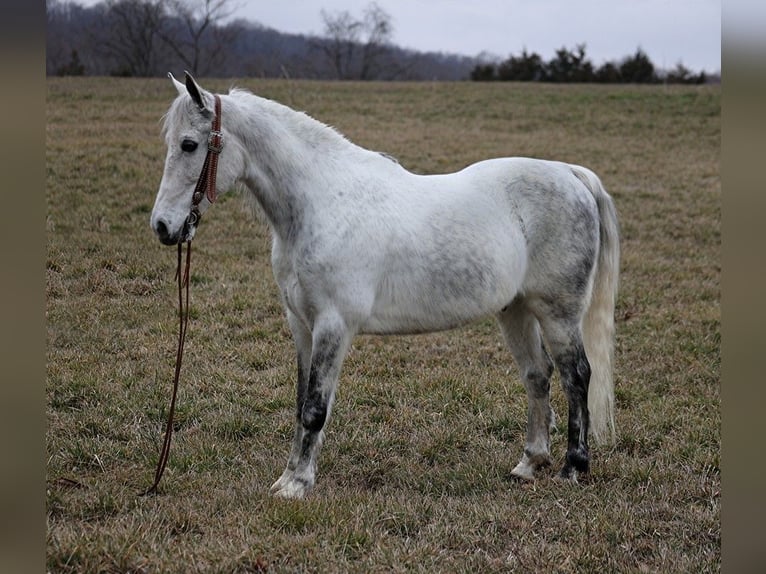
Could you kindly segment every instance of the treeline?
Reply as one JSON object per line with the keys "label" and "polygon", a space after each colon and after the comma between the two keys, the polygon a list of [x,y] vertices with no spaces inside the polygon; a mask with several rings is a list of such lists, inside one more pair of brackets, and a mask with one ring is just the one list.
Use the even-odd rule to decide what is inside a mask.
{"label": "treeline", "polygon": [[318,79],[391,80],[446,80],[641,83],[703,83],[710,80],[703,71],[696,74],[679,64],[669,72],[657,70],[645,53],[640,50],[619,62],[609,62],[596,68],[586,55],[584,43],[573,50],[561,48],[552,60],[545,62],[538,53],[523,52],[504,61],[442,53],[426,53],[400,48],[393,44],[394,29],[391,17],[373,1],[358,16],[346,11],[331,13],[320,11],[324,27],[321,36],[311,36],[283,33],[244,19],[231,19],[236,8],[236,0],[105,0],[88,8],[72,0],[46,0],[46,74],[51,75],[163,76],[169,71],[188,70],[197,76],[218,77],[288,77]]}
{"label": "treeline", "polygon": [[390,16],[373,3],[359,17],[346,12],[322,14],[325,27],[322,37],[283,33],[244,19],[231,19],[236,4],[228,0],[105,0],[91,7],[65,0],[47,0],[46,53],[46,71],[48,75],[164,76],[169,71],[188,70],[201,77],[286,77],[318,79],[397,80],[466,80],[477,62],[475,58],[451,54],[418,52],[397,47],[390,42],[393,33]]}
{"label": "treeline", "polygon": [[513,56],[499,63],[481,63],[476,65],[471,72],[471,79],[475,81],[531,81],[561,83],[573,82],[584,83],[668,83],[703,84],[710,80],[705,72],[694,73],[680,63],[671,71],[658,71],[644,51],[639,48],[633,55],[624,58],[618,62],[607,62],[596,68],[587,57],[585,44],[580,44],[574,50],[558,49],[554,58],[547,62],[537,53],[530,53],[525,50],[519,56]]}

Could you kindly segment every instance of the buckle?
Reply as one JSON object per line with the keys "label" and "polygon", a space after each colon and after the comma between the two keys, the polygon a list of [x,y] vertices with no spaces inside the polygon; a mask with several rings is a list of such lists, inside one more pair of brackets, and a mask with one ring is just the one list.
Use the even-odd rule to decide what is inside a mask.
{"label": "buckle", "polygon": [[[223,147],[223,132],[216,130],[212,130],[208,137],[208,151],[215,153],[220,153]],[[216,137],[218,142],[216,146],[216,144]]]}

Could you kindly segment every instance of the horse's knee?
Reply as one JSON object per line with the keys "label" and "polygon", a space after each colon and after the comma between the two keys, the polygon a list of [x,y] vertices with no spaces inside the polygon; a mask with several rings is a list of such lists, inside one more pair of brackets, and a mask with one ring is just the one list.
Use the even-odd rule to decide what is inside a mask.
{"label": "horse's knee", "polygon": [[523,381],[525,387],[530,397],[534,399],[544,399],[550,396],[550,377],[552,373],[552,369],[542,371],[535,369],[530,369],[524,374]]}
{"label": "horse's knee", "polygon": [[301,422],[303,427],[307,430],[313,432],[317,432],[321,431],[325,424],[327,416],[327,403],[319,394],[313,394],[305,400],[301,413]]}

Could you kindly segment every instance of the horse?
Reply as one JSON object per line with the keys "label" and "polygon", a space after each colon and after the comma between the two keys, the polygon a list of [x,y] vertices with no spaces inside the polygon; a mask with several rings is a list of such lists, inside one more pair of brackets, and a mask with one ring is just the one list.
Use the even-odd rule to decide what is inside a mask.
{"label": "horse", "polygon": [[519,370],[528,401],[526,437],[521,457],[510,476],[530,482],[552,463],[549,434],[556,418],[550,403],[550,378],[557,367],[568,407],[566,456],[557,477],[576,483],[590,468],[589,434],[598,444],[614,440],[614,317],[620,250],[616,207],[597,176],[586,167],[541,159],[510,157],[483,160],[452,174],[416,175],[385,154],[358,147],[331,127],[289,107],[236,87],[221,95],[207,91],[187,72],[183,83],[169,75],[178,92],[164,117],[163,130],[167,151],[164,170],[149,223],[162,244],[173,245],[193,239],[201,215],[208,210],[215,196],[193,194],[196,177],[203,165],[205,143],[215,136],[226,143],[219,147],[218,187],[224,191],[237,187],[253,197],[272,232],[271,264],[298,357],[294,433],[286,468],[270,489],[274,496],[302,499],[315,486],[317,460],[333,405],[342,364],[356,334],[413,334],[451,329],[493,314]]}

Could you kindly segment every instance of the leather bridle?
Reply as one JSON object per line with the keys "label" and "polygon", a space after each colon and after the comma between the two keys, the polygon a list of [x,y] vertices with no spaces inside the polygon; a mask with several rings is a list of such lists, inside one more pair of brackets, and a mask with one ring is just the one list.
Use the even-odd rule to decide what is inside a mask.
{"label": "leather bridle", "polygon": [[192,207],[186,224],[190,227],[196,225],[201,217],[199,210],[199,205],[205,195],[211,204],[217,199],[216,182],[218,159],[223,147],[223,134],[221,130],[221,100],[217,94],[213,96],[215,100],[214,115],[211,132],[208,137],[208,151],[192,197]]}
{"label": "leather bridle", "polygon": [[[179,314],[179,333],[172,394],[168,414],[163,442],[152,486],[141,494],[155,494],[168,461],[174,421],[174,415],[182,361],[189,316],[189,287],[191,248],[191,239],[187,239],[186,263],[182,266],[183,241],[179,240],[176,277],[178,288]],[[214,95],[215,105],[211,131],[208,137],[208,151],[192,197],[192,206],[184,228],[190,229],[197,225],[201,217],[199,206],[204,196],[212,204],[217,198],[216,181],[218,159],[223,146],[223,135],[221,131],[221,103],[219,95]]]}

